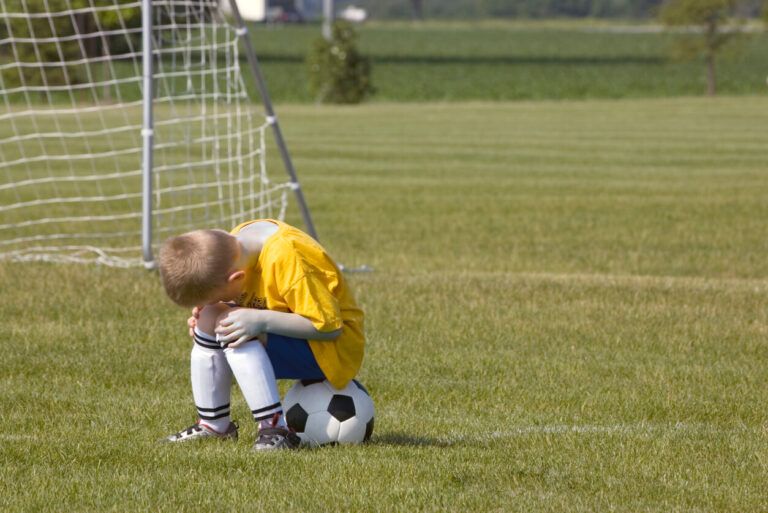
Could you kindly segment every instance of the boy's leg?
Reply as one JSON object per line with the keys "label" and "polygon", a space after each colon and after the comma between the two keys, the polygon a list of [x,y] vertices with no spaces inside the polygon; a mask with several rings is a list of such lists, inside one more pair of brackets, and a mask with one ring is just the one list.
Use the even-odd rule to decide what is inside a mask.
{"label": "boy's leg", "polygon": [[224,353],[247,403],[252,412],[254,420],[259,423],[269,421],[276,415],[282,415],[282,408],[274,372],[270,361],[262,344],[257,340],[253,340],[233,348],[229,347],[223,350]]}
{"label": "boy's leg", "polygon": [[232,372],[223,351],[217,342],[214,331],[216,319],[226,307],[211,305],[202,309],[194,334],[194,345],[191,358],[191,377],[194,399],[201,423],[213,428],[216,432],[226,432],[230,425],[230,402],[232,378]]}
{"label": "boy's leg", "polygon": [[259,437],[255,445],[256,449],[294,448],[298,446],[299,441],[295,434],[288,431],[283,414],[277,383],[272,365],[263,344],[257,340],[252,340],[235,347],[227,347],[223,351],[256,422],[259,424]]}
{"label": "boy's leg", "polygon": [[192,394],[195,399],[195,405],[200,423],[208,426],[220,433],[225,433],[230,426],[230,395],[232,388],[232,372],[224,352],[216,341],[214,329],[216,325],[216,319],[226,307],[218,305],[210,305],[201,310],[194,336],[195,343],[192,349],[191,367],[192,383]]}
{"label": "boy's leg", "polygon": [[217,316],[228,307],[212,305],[202,309],[193,337],[194,341],[190,361],[192,391],[199,419],[197,424],[168,437],[167,441],[179,441],[208,436],[217,436],[221,438],[237,438],[237,430],[230,417],[230,400],[232,380],[233,375],[223,351],[215,339],[214,330]]}

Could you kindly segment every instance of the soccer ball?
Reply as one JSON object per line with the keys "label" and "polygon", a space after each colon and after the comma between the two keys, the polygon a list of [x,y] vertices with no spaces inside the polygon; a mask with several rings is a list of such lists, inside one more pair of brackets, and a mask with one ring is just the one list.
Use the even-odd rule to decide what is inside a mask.
{"label": "soccer ball", "polygon": [[298,380],[286,394],[283,404],[288,425],[294,429],[304,444],[315,446],[337,443],[344,444],[357,444],[368,440],[371,436],[374,425],[374,406],[371,398],[366,389],[357,381],[353,380],[342,390],[335,389],[327,380]]}

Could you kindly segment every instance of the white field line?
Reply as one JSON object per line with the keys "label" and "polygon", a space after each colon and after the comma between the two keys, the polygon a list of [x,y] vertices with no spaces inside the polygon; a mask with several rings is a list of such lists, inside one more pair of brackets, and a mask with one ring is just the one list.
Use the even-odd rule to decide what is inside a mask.
{"label": "white field line", "polygon": [[579,425],[569,425],[565,424],[518,426],[511,430],[492,432],[489,437],[496,438],[502,438],[532,434],[615,434],[642,435],[663,432],[722,432],[743,431],[744,428],[724,430],[708,424],[691,424],[679,422],[672,424],[657,424],[647,423],[600,425],[587,424]]}
{"label": "white field line", "polygon": [[0,434],[0,440],[9,441],[32,441],[44,438],[42,436],[38,436],[26,434]]}
{"label": "white field line", "polygon": [[720,278],[672,276],[569,273],[522,272],[488,271],[460,271],[456,272],[440,271],[394,275],[389,278],[417,281],[436,278],[467,279],[521,281],[543,281],[559,283],[580,283],[588,285],[611,286],[635,286],[654,288],[682,288],[700,290],[739,290],[755,292],[768,292],[768,279],[734,278]]}
{"label": "white field line", "polygon": [[506,430],[494,431],[483,434],[469,433],[443,437],[438,437],[437,441],[448,445],[466,442],[485,442],[529,436],[546,435],[598,435],[602,436],[611,435],[634,437],[658,436],[665,434],[681,433],[694,434],[715,434],[740,433],[757,434],[766,430],[745,426],[729,428],[724,428],[702,423],[683,423],[683,422],[660,424],[642,422],[633,424],[612,424],[608,425],[590,424],[571,425],[561,424],[513,426]]}

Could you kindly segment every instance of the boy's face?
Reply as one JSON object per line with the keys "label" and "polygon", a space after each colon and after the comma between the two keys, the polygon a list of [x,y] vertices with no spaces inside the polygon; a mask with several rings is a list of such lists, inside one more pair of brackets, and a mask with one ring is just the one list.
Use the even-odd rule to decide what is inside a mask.
{"label": "boy's face", "polygon": [[224,302],[236,300],[239,298],[241,292],[239,287],[234,287],[232,282],[228,282],[228,283],[215,289],[211,294],[204,302],[205,305],[211,305],[220,302]]}

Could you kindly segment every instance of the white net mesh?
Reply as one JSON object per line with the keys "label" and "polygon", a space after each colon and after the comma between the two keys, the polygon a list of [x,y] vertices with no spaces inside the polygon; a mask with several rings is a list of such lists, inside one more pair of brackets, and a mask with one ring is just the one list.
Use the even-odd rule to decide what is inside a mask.
{"label": "white net mesh", "polygon": [[[106,263],[120,266],[141,265],[142,135],[141,2],[124,0],[0,0],[0,259]],[[220,14],[217,0],[153,0],[154,112],[153,234],[156,244],[170,235],[197,228],[226,227],[256,217],[284,217],[289,183],[272,183],[265,170],[265,133],[269,126],[262,109],[249,99],[241,68],[237,32]]]}

